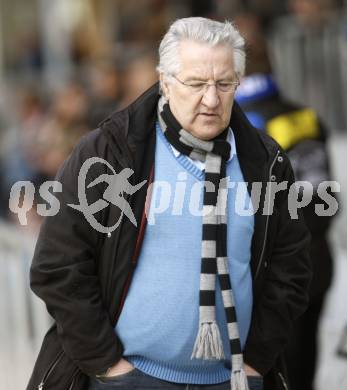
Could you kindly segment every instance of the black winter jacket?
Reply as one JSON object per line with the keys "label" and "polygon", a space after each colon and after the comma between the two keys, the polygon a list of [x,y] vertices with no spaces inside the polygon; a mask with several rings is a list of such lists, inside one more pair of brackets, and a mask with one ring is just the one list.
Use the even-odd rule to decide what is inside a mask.
{"label": "black winter jacket", "polygon": [[[102,123],[98,129],[85,136],[60,169],[56,179],[62,183],[63,192],[55,194],[60,202],[60,211],[55,217],[47,217],[43,223],[37,243],[31,270],[31,286],[34,292],[44,300],[55,323],[46,335],[32,374],[27,390],[86,390],[88,386],[88,377],[104,371],[122,358],[123,346],[114,329],[129,286],[140,248],[146,222],[144,210],[147,186],[127,198],[138,222],[136,228],[127,218],[123,218],[121,224],[109,237],[93,229],[80,211],[72,208],[67,204],[79,204],[77,187],[79,170],[86,159],[97,156],[107,160],[117,172],[126,167],[134,169],[132,185],[145,180],[149,182],[154,163],[156,107],[159,96],[157,83],[127,108],[112,115]],[[311,274],[308,253],[309,235],[300,215],[299,219],[290,219],[287,202],[288,190],[277,193],[272,215],[263,215],[266,182],[295,181],[288,159],[273,140],[252,127],[237,104],[234,104],[230,125],[234,131],[241,169],[249,186],[254,182],[264,182],[259,209],[255,215],[251,262],[254,301],[251,326],[244,351],[245,362],[264,375],[265,389],[285,389],[284,374],[279,368],[278,362],[292,323],[305,309],[308,302],[307,290]],[[119,219],[120,210],[111,204],[95,215],[104,226],[111,226]],[[87,189],[88,205],[102,198],[105,185],[101,184]],[[105,164],[94,164],[87,177],[88,183],[107,171]]]}

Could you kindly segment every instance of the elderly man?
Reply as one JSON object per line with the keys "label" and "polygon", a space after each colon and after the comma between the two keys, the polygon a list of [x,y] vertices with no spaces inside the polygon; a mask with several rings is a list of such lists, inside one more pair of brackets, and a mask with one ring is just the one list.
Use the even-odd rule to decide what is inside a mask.
{"label": "elderly man", "polygon": [[[61,210],[56,216],[47,218],[42,226],[31,271],[31,287],[46,303],[56,323],[45,337],[28,389],[146,389],[286,389],[285,375],[281,368],[280,356],[292,323],[305,308],[310,270],[307,254],[308,234],[301,218],[291,220],[288,208],[288,190],[281,191],[275,196],[273,210],[269,213],[268,182],[293,182],[293,174],[287,158],[274,141],[251,126],[234,100],[234,94],[245,67],[244,41],[233,25],[200,18],[186,18],[174,22],[160,44],[159,55],[160,88],[156,84],[126,109],[114,114],[80,142],[57,176],[63,188],[59,196]],[[70,205],[78,203],[79,172],[90,157],[103,158],[108,164],[94,164],[86,181],[100,184],[86,187],[86,198],[95,212],[95,219],[104,226],[112,226],[124,214],[115,206],[97,207],[105,188],[97,178],[103,174],[131,168],[134,172],[129,187],[147,181],[138,191],[125,191],[124,199],[132,208],[137,224],[124,217],[116,230],[102,234],[87,222],[81,210]],[[262,184],[258,203],[251,190],[253,182]],[[239,188],[244,188],[243,197],[239,195]],[[246,211],[243,204],[251,204]]]}

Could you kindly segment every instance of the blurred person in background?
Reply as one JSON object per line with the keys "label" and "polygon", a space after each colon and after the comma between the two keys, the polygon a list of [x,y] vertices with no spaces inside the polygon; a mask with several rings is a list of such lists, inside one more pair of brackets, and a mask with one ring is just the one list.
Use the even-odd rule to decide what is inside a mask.
{"label": "blurred person in background", "polygon": [[145,48],[134,48],[127,57],[123,59],[121,84],[123,93],[120,103],[120,108],[123,108],[127,106],[132,102],[141,94],[158,80],[158,76],[155,70],[157,59],[153,52]]}
{"label": "blurred person in background", "polygon": [[89,97],[84,87],[80,83],[76,82],[70,82],[57,91],[54,95],[51,104],[49,115],[56,118],[62,125],[69,125],[82,122],[87,120],[89,107]]}
{"label": "blurred person in background", "polygon": [[0,220],[3,219],[7,218],[8,214],[8,207],[7,194],[3,177],[3,169],[1,159],[0,160]]}
{"label": "blurred person in background", "polygon": [[20,72],[21,76],[27,76],[38,75],[42,70],[44,62],[43,59],[42,44],[40,37],[39,32],[22,26],[22,29],[16,30],[11,38],[13,42],[11,46],[12,51],[9,59],[8,60],[12,72]]}
{"label": "blurred person in background", "polygon": [[301,24],[302,28],[318,28],[331,18],[331,12],[336,4],[336,0],[289,0],[288,4],[290,12],[296,16],[298,22]]}
{"label": "blurred person in background", "polygon": [[118,4],[117,11],[119,15],[118,22],[118,28],[116,32],[117,38],[128,45],[134,44],[147,45],[159,41],[165,32],[167,26],[172,18],[182,6],[185,11],[185,6],[186,6],[182,0],[176,1],[174,2],[166,0],[138,0],[136,1],[123,1]]}
{"label": "blurred person in background", "polygon": [[246,13],[235,17],[236,24],[249,45],[249,60],[246,67],[246,75],[242,80],[236,95],[236,100],[244,110],[248,118],[254,126],[268,134],[276,140],[288,154],[297,180],[310,182],[314,189],[313,200],[303,209],[304,217],[312,235],[310,254],[313,267],[313,277],[310,289],[310,303],[306,312],[295,324],[286,351],[286,356],[290,385],[293,390],[313,390],[314,376],[318,353],[318,326],[326,294],[331,283],[333,263],[331,250],[328,240],[329,230],[333,217],[319,216],[315,213],[315,205],[322,202],[317,193],[318,186],[321,182],[331,180],[327,142],[327,131],[315,112],[311,109],[291,102],[282,97],[272,73],[270,61],[268,54],[266,39],[263,33],[261,21],[255,14]]}
{"label": "blurred person in background", "polygon": [[18,107],[18,117],[14,125],[9,128],[3,138],[2,152],[3,176],[4,187],[7,200],[9,195],[11,186],[17,181],[22,180],[28,180],[34,183],[34,185],[39,185],[45,179],[37,169],[35,165],[37,134],[44,121],[46,107],[40,92],[36,88],[30,87],[25,87],[16,92],[14,99]]}
{"label": "blurred person in background", "polygon": [[50,117],[40,128],[36,140],[35,163],[36,169],[48,180],[52,180],[55,176],[59,168],[71,152],[80,138],[90,130],[85,123],[65,124],[57,119],[58,118]]}
{"label": "blurred person in background", "polygon": [[[16,182],[21,180],[33,182],[37,192],[41,184],[47,180],[53,180],[60,166],[70,153],[76,143],[83,134],[90,130],[88,123],[88,97],[80,85],[72,83],[64,87],[54,94],[51,102],[46,102],[36,88],[29,87],[19,91],[15,100],[19,102],[19,109],[18,120],[14,129],[10,128],[4,139],[5,146],[1,160],[3,168],[2,168],[5,207],[8,212],[8,199],[12,185]],[[14,214],[5,215],[18,222]]]}
{"label": "blurred person in background", "polygon": [[44,119],[40,126],[36,130],[34,154],[34,167],[44,180],[53,180],[59,169],[74,147],[82,136],[91,130],[89,122],[89,111],[90,99],[85,89],[79,82],[70,82],[54,93]]}
{"label": "blurred person in background", "polygon": [[5,120],[3,114],[3,113],[0,108],[0,219],[6,218],[8,213],[8,206],[6,189],[4,177],[4,170],[3,161],[2,157],[4,152],[4,135],[6,126],[5,125]]}
{"label": "blurred person in background", "polygon": [[121,94],[121,77],[118,66],[109,60],[107,61],[101,61],[91,64],[88,74],[90,100],[89,109],[89,122],[92,128],[96,128],[98,124],[118,108]]}
{"label": "blurred person in background", "polygon": [[[156,83],[127,108],[110,116],[97,129],[83,138],[63,165],[56,178],[62,185],[63,191],[55,194],[60,202],[59,214],[45,219],[40,232],[31,269],[31,288],[45,303],[55,322],[45,338],[27,389],[80,390],[151,388],[166,389],[170,388],[254,390],[281,390],[286,387],[281,352],[293,320],[304,311],[308,300],[307,287],[311,275],[308,254],[309,235],[302,218],[291,219],[288,210],[288,190],[275,197],[275,213],[264,215],[265,193],[270,175],[273,180],[293,182],[294,178],[289,161],[274,140],[251,126],[237,104],[233,104],[234,94],[245,67],[244,41],[232,24],[216,22],[205,18],[186,18],[174,22],[161,42],[159,66],[160,86]],[[120,190],[120,197],[130,205],[137,223],[122,217],[122,209],[109,205],[94,212],[96,220],[104,226],[111,226],[121,218],[121,226],[101,233],[88,223],[80,210],[78,180],[81,166],[92,157],[104,158],[118,173],[112,183],[104,164],[94,164],[85,182],[87,202],[91,205]],[[157,215],[155,223],[147,223],[159,199],[154,194],[146,210],[148,189],[154,178],[160,183],[164,180],[177,189],[183,174],[186,178],[187,192],[199,184],[199,200],[193,200],[204,212],[195,219],[186,196],[179,214],[170,209]],[[237,213],[236,190],[226,190],[225,176],[240,184],[258,182],[262,184],[260,203],[254,214]],[[222,207],[219,190],[227,195],[228,216],[218,214]],[[130,168],[135,174],[121,189],[120,175]],[[140,77],[143,60],[134,67],[132,75]],[[246,191],[244,203],[251,204],[251,195]],[[208,183],[214,186],[215,192],[205,189]],[[140,185],[138,192],[127,192]]]}

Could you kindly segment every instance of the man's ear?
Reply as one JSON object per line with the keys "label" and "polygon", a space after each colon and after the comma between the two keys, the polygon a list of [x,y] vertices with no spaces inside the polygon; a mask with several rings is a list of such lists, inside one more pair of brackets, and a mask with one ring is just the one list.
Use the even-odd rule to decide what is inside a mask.
{"label": "man's ear", "polygon": [[165,97],[167,101],[169,101],[169,97],[170,93],[169,92],[170,88],[169,87],[169,83],[166,76],[162,73],[160,73],[160,81],[164,97]]}

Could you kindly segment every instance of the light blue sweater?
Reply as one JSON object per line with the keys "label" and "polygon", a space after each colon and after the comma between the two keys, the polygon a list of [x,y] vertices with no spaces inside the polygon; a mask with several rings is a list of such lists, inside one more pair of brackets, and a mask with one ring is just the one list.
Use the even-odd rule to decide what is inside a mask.
{"label": "light blue sweater", "polygon": [[[204,178],[204,173],[184,155],[174,153],[170,145],[157,125],[157,140],[155,156],[155,185],[153,189],[151,204],[151,211],[159,210],[150,216],[136,270],[117,325],[116,331],[124,346],[124,357],[141,371],[163,380],[180,383],[209,384],[221,383],[230,379],[230,354],[226,322],[218,280],[216,294],[216,316],[222,336],[226,359],[222,361],[205,361],[198,359],[190,359],[198,329],[199,309],[199,289],[201,258],[202,216],[192,216],[191,210],[196,215],[198,209],[202,210],[202,185]],[[249,329],[252,307],[252,284],[250,266],[250,253],[254,224],[253,216],[240,216],[235,212],[236,202],[241,209],[247,207],[250,201],[247,191],[241,193],[246,195],[246,207],[244,196],[236,197],[236,186],[228,191],[228,241],[227,245],[231,283],[233,288],[242,346],[244,345]],[[227,174],[233,182],[244,182],[236,153],[227,164]]]}

